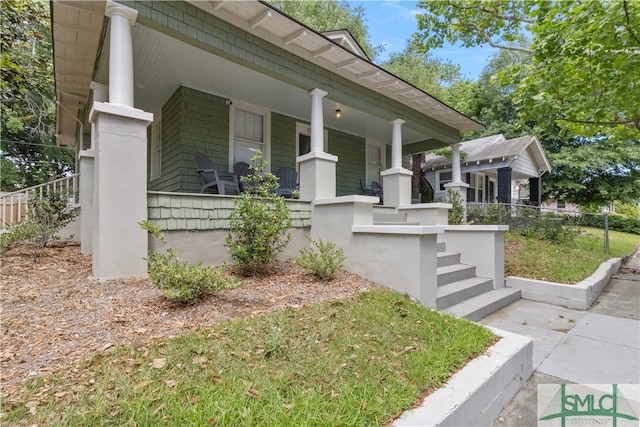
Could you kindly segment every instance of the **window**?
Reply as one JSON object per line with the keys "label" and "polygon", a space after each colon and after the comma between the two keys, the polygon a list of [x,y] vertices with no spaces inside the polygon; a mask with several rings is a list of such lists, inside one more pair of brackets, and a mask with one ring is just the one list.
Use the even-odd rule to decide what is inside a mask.
{"label": "window", "polygon": [[557,209],[560,210],[565,210],[566,208],[566,202],[564,200],[560,199],[558,199],[557,202]]}
{"label": "window", "polygon": [[234,164],[238,162],[242,162],[251,163],[251,160],[258,151],[262,151],[264,159],[268,161],[270,157],[269,135],[270,133],[270,115],[269,111],[253,106],[234,101],[231,107],[230,116],[230,169],[232,169]]}
{"label": "window", "polygon": [[150,180],[153,181],[161,176],[162,141],[162,121],[161,112],[154,114],[155,120],[151,127],[151,135],[150,158]]}
{"label": "window", "polygon": [[380,173],[382,171],[384,158],[383,157],[383,148],[381,145],[370,143],[366,143],[366,182],[368,185],[375,181],[381,184]]}
{"label": "window", "polygon": [[453,172],[450,171],[446,172],[438,172],[438,185],[439,191],[444,191],[446,190],[444,186],[446,184],[452,181],[452,173]]}

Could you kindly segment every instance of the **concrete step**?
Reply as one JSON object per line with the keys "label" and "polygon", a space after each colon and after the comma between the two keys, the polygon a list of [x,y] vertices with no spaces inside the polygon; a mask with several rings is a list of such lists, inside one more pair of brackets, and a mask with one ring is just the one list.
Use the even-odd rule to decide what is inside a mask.
{"label": "concrete step", "polygon": [[440,310],[460,303],[464,301],[490,291],[493,289],[493,280],[491,279],[478,277],[471,277],[473,278],[466,279],[442,286],[437,288],[436,308]]}
{"label": "concrete step", "polygon": [[437,266],[442,267],[460,263],[460,253],[444,252],[438,252],[437,257]]}
{"label": "concrete step", "polygon": [[409,222],[405,221],[403,222],[383,221],[374,221],[373,225],[420,225],[420,223],[418,222]]}
{"label": "concrete step", "polygon": [[437,286],[441,286],[466,279],[471,278],[475,276],[475,266],[460,264],[455,264],[437,268]]}
{"label": "concrete step", "polygon": [[445,252],[446,250],[446,242],[442,241],[438,241],[437,244],[437,251],[440,252]]}
{"label": "concrete step", "polygon": [[458,317],[464,317],[470,320],[477,321],[521,298],[520,290],[508,288],[505,287],[487,292],[450,307],[443,311],[454,315]]}

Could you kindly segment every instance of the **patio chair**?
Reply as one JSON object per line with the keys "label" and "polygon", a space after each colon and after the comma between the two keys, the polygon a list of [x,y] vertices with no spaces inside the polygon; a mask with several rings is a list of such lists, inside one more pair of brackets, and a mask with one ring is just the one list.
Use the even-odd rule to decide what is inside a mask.
{"label": "patio chair", "polygon": [[378,195],[370,186],[366,186],[364,181],[361,179],[360,178],[360,183],[361,189],[363,194],[367,196],[378,196]]}
{"label": "patio chair", "polygon": [[238,162],[234,164],[234,172],[238,177],[240,192],[244,191],[244,184],[241,178],[244,177],[249,176],[254,174],[254,171],[247,162]]}
{"label": "patio chair", "polygon": [[213,162],[204,153],[195,153],[194,160],[196,171],[200,178],[202,184],[201,193],[210,188],[215,188],[220,195],[225,195],[232,194],[239,195],[240,193],[237,174],[220,171],[214,168]]}
{"label": "patio chair", "polygon": [[371,189],[373,193],[373,195],[379,197],[380,201],[379,203],[382,204],[383,202],[383,188],[380,183],[376,181],[372,181],[371,184]]}
{"label": "patio chair", "polygon": [[282,167],[274,174],[278,177],[279,187],[276,191],[276,196],[292,197],[294,192],[297,188],[297,182],[298,174],[296,170],[292,168],[286,167]]}

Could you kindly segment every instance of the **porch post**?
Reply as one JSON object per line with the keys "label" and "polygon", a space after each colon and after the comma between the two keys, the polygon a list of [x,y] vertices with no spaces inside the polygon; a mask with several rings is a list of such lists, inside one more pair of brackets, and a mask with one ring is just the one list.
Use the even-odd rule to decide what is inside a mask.
{"label": "porch post", "polygon": [[512,168],[510,167],[497,168],[498,180],[497,184],[498,186],[498,203],[511,204],[511,176]]}
{"label": "porch post", "polygon": [[383,204],[386,206],[393,206],[397,207],[411,204],[411,182],[413,174],[412,171],[402,168],[402,132],[401,127],[405,122],[401,119],[397,118],[390,122],[392,125],[392,151],[391,168],[381,172],[383,189]]}
{"label": "porch post", "polygon": [[530,196],[529,198],[530,204],[534,204],[539,207],[541,204],[541,177],[530,177],[529,180],[529,186]]}
{"label": "porch post", "polygon": [[147,263],[142,259],[148,255],[148,233],[139,227],[138,222],[147,219],[147,174],[146,169],[147,127],[153,120],[153,114],[133,108],[133,63],[131,29],[137,15],[136,11],[118,3],[107,1],[105,15],[111,18],[109,61],[109,102],[94,101],[90,115],[94,136],[94,171],[93,274],[99,279],[126,277],[143,277],[147,275]]}
{"label": "porch post", "polygon": [[324,131],[322,101],[328,92],[316,88],[307,93],[311,96],[311,131],[310,152],[295,159],[299,163],[300,177],[299,181],[300,191],[300,200],[309,201],[313,201],[317,199],[328,199],[336,197],[336,165],[338,157],[324,152]]}
{"label": "porch post", "polygon": [[463,220],[466,221],[467,190],[469,184],[462,182],[461,176],[460,155],[460,143],[456,143],[451,145],[452,149],[452,181],[449,183],[443,185],[447,190],[451,189],[451,190],[456,192],[461,195],[462,202],[464,209]]}
{"label": "porch post", "polygon": [[110,0],[108,0],[106,6],[105,15],[110,18],[110,41],[109,64],[109,83],[110,87],[109,96],[109,103],[133,107],[134,103],[133,58],[133,53],[131,29],[135,22],[138,12],[134,9],[127,7]]}

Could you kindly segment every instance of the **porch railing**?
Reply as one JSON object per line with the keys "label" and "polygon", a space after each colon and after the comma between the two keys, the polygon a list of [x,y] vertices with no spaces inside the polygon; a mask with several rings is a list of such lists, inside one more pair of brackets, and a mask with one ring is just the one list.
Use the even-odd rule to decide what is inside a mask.
{"label": "porch railing", "polygon": [[77,206],[79,202],[78,197],[78,185],[80,173],[77,173],[72,175],[54,180],[49,182],[13,192],[2,194],[0,196],[0,201],[2,208],[1,212],[0,227],[4,228],[17,223],[23,222],[28,219],[29,209],[29,201],[35,199],[41,199],[48,194],[55,192],[65,193],[69,199],[69,205],[73,207]]}

